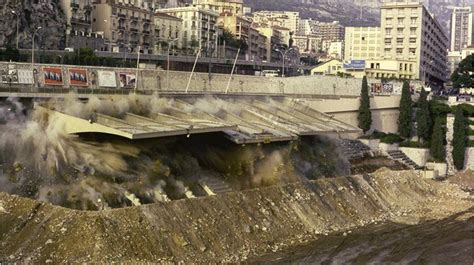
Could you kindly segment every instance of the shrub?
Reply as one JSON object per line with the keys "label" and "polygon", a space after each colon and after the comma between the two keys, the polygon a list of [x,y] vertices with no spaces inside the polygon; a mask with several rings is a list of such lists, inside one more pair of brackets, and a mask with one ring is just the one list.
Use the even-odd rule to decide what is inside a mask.
{"label": "shrub", "polygon": [[399,135],[405,138],[409,138],[411,134],[412,111],[412,103],[408,80],[403,82],[402,92],[399,109],[400,112],[398,120],[398,129]]}
{"label": "shrub", "polygon": [[401,142],[403,140],[398,134],[394,134],[390,133],[391,134],[388,134],[382,138],[381,137],[381,142],[383,143],[392,144]]}
{"label": "shrub", "polygon": [[437,118],[435,122],[433,130],[433,134],[431,138],[431,141],[430,152],[435,161],[445,162],[445,150],[444,145],[445,133],[443,127],[442,128],[443,121],[441,118]]}
{"label": "shrub", "polygon": [[[453,148],[452,152],[453,160],[454,164],[457,169],[460,170],[464,167],[464,158],[466,143],[466,121],[463,112],[462,108],[457,108],[455,116],[453,132],[453,142],[452,140]],[[474,134],[474,131],[470,130],[469,132]]]}
{"label": "shrub", "polygon": [[423,142],[423,143],[415,141],[405,141],[400,143],[400,147],[420,148],[428,148],[430,147],[430,143],[428,142]]}
{"label": "shrub", "polygon": [[370,129],[372,122],[372,120],[370,108],[370,100],[369,96],[367,80],[366,76],[364,76],[362,82],[361,92],[360,97],[360,104],[358,114],[358,127],[363,130],[364,134],[366,132]]}

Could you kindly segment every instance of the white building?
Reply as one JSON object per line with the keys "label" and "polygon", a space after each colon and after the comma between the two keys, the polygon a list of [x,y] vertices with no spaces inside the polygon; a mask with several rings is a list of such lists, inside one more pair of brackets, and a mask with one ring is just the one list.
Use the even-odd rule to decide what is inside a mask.
{"label": "white building", "polygon": [[299,12],[277,11],[259,11],[253,13],[253,18],[254,22],[261,24],[267,24],[271,26],[279,26],[284,28],[288,28],[291,32],[295,33],[298,31],[299,19]]}
{"label": "white building", "polygon": [[381,58],[382,42],[382,37],[380,27],[346,27],[345,30],[344,55],[344,60],[363,59],[370,59]]}
{"label": "white building", "polygon": [[182,25],[181,39],[179,42],[179,46],[185,48],[198,48],[208,50],[216,42],[216,30],[217,18],[219,17],[219,13],[211,10],[205,9],[195,6],[189,6],[183,7],[162,9],[158,10],[162,13],[165,13],[182,19]]}
{"label": "white building", "polygon": [[384,45],[382,58],[396,60],[416,61],[413,70],[416,78],[435,85],[439,87],[446,81],[447,66],[447,58],[448,38],[441,26],[431,13],[420,3],[407,1],[403,2],[397,2],[385,3],[381,8],[381,32]]}
{"label": "white building", "polygon": [[306,54],[317,53],[321,51],[322,47],[322,38],[314,35],[294,35],[293,38],[294,42],[293,43],[294,46],[298,47],[300,54]]}
{"label": "white building", "polygon": [[473,16],[472,11],[470,6],[467,7],[454,7],[452,12],[450,24],[451,34],[450,51],[459,51],[463,48],[472,45]]}
{"label": "white building", "polygon": [[342,59],[343,55],[343,50],[344,48],[342,40],[337,42],[331,42],[329,45],[328,52],[327,50],[328,55],[332,58]]}

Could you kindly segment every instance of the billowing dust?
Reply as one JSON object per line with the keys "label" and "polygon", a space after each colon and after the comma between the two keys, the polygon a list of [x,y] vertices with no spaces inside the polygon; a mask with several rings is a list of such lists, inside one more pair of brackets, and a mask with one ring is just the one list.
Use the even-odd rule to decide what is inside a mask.
{"label": "billowing dust", "polygon": [[[341,155],[335,142],[323,137],[307,137],[291,142],[256,145],[237,145],[228,140],[221,133],[174,137],[149,140],[132,140],[102,135],[67,135],[62,132],[62,126],[49,118],[48,113],[40,109],[28,110],[17,100],[10,99],[0,104],[0,164],[4,165],[0,173],[0,190],[76,209],[97,210],[186,198],[205,195],[201,184],[203,179],[214,178],[223,180],[234,190],[238,190],[323,177],[330,177],[350,174],[350,164]],[[131,96],[117,100],[92,98],[86,103],[81,102],[71,95],[67,99],[48,102],[49,106],[59,111],[87,119],[96,112],[118,117],[129,112],[153,118],[157,113],[166,113],[173,108],[174,101],[166,98]],[[218,116],[223,109],[239,116],[240,110],[234,103],[212,98],[204,98],[196,101],[186,112],[203,111]]]}

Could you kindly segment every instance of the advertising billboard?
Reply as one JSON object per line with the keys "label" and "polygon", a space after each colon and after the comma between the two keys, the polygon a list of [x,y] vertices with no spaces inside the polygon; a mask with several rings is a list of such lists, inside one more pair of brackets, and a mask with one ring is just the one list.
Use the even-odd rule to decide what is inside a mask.
{"label": "advertising billboard", "polygon": [[63,85],[63,81],[62,70],[61,68],[49,67],[44,67],[43,70],[44,80],[44,84],[47,85]]}
{"label": "advertising billboard", "polygon": [[8,69],[4,69],[0,70],[0,82],[3,83],[18,83],[18,72],[15,65],[8,65]]}
{"label": "advertising billboard", "polygon": [[131,89],[135,87],[136,77],[136,75],[135,74],[122,72],[123,73],[119,73],[120,88],[122,88]]}
{"label": "advertising billboard", "polygon": [[116,77],[115,72],[111,71],[97,71],[98,81],[98,85],[101,87],[117,88]]}
{"label": "advertising billboard", "polygon": [[365,69],[366,64],[365,61],[366,60],[351,60],[349,61],[348,61],[343,64],[343,68],[346,69]]}
{"label": "advertising billboard", "polygon": [[33,72],[30,70],[19,69],[18,72],[18,83],[21,84],[33,84],[34,82]]}
{"label": "advertising billboard", "polygon": [[371,93],[374,94],[379,94],[386,95],[391,94],[394,92],[394,88],[393,84],[376,83],[372,83],[371,86]]}
{"label": "advertising billboard", "polygon": [[73,86],[88,86],[87,71],[86,69],[69,69],[69,75],[70,85]]}

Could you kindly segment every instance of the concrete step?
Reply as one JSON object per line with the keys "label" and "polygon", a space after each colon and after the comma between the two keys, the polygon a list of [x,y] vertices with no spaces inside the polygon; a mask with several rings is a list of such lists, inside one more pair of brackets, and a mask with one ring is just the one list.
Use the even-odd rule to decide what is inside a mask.
{"label": "concrete step", "polygon": [[232,189],[224,180],[216,178],[210,177],[208,177],[203,179],[202,178],[201,182],[207,185],[213,192],[217,194],[222,193],[228,192],[232,191]]}

